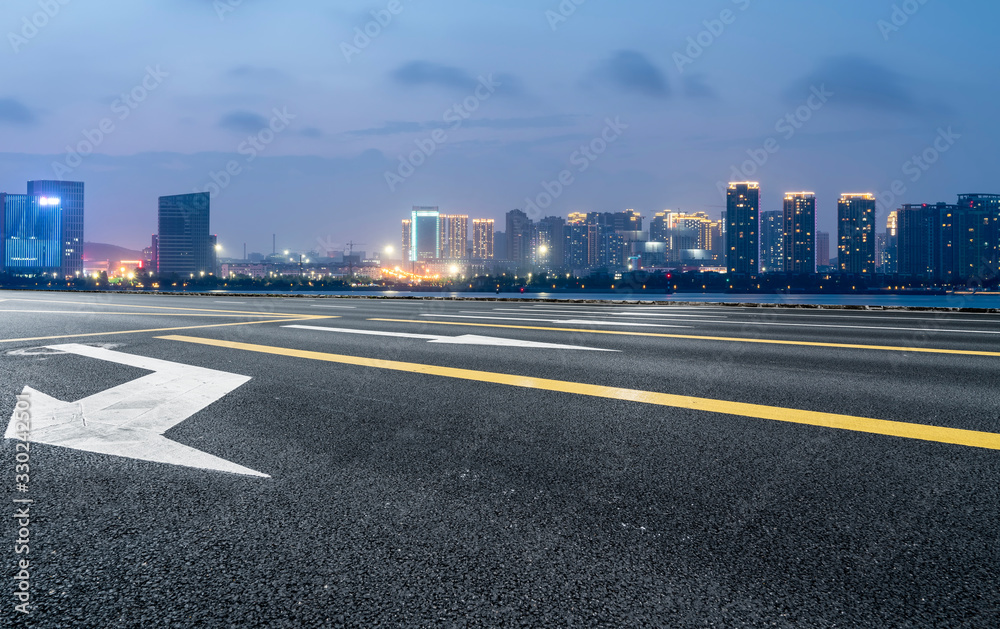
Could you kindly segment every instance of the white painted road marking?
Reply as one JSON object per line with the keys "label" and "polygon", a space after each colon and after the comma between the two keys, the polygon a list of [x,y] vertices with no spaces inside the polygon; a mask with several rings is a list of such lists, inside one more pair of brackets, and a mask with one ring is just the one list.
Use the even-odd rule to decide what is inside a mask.
{"label": "white painted road marking", "polygon": [[515,347],[541,349],[558,349],[615,352],[620,350],[612,350],[579,346],[545,343],[495,337],[473,335],[449,336],[394,332],[299,325],[290,325],[281,327],[319,331],[415,339],[426,340],[431,343],[509,347]]}
{"label": "white painted road marking", "polygon": [[309,304],[313,307],[327,308],[344,309],[356,309],[356,307],[350,306],[329,305],[317,304]]}
{"label": "white painted road marking", "polygon": [[[267,475],[165,438],[163,433],[250,380],[250,377],[150,358],[80,344],[48,345],[49,349],[148,370],[153,373],[75,402],[63,402],[25,385],[22,395],[28,396],[30,423],[29,441],[33,442],[134,459],[261,477]],[[5,439],[18,438],[17,413],[16,409],[5,432]]]}
{"label": "white painted road marking", "polygon": [[636,323],[621,321],[605,321],[570,319],[548,319],[508,317],[432,314],[422,314],[423,317],[433,317],[471,319],[497,320],[510,321],[523,321],[539,323],[575,324],[580,325],[612,325],[634,327],[678,328],[689,328],[693,326],[687,326],[656,324]]}
{"label": "white painted road marking", "polygon": [[[928,326],[924,328],[914,327],[903,327],[823,324],[772,322],[713,319],[709,320],[684,320],[685,323],[698,324],[711,324],[747,326],[811,327],[816,328],[833,328],[863,330],[909,331],[934,333],[1000,334],[1000,330],[981,330],[936,328]],[[525,319],[509,318],[509,320],[600,325],[615,325],[645,327],[694,327],[692,326],[667,326],[639,323],[633,323],[610,321],[598,321],[539,319]],[[421,316],[481,319],[495,319],[504,320],[504,317],[483,317],[459,315],[425,315]],[[671,315],[629,315],[650,318],[661,316],[667,317]],[[618,313],[607,313],[607,316],[626,316]],[[524,312],[529,314],[535,310]]]}
{"label": "white painted road marking", "polygon": [[[667,317],[690,318],[717,318],[723,316],[718,314],[663,313],[647,314],[638,312],[632,313],[621,313],[616,311],[598,310],[560,309],[507,309],[495,308],[492,312],[523,314],[531,314],[535,313],[552,314],[594,315],[621,316],[627,315],[631,316],[652,317]],[[461,311],[464,312],[475,312],[473,311]]]}

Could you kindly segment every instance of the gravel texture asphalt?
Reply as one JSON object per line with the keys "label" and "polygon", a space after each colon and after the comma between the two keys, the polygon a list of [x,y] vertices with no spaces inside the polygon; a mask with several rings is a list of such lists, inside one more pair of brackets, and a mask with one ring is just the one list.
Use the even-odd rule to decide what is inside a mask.
{"label": "gravel texture asphalt", "polygon": [[[250,376],[249,382],[165,433],[171,439],[271,476],[249,477],[36,444],[32,447],[30,491],[15,491],[15,440],[2,448],[7,517],[15,513],[14,499],[31,496],[30,554],[15,554],[16,518],[2,527],[3,626],[93,627],[998,627],[1000,617],[1000,451],[384,368],[323,361],[161,338],[175,336],[523,376],[1000,434],[1000,314],[887,312],[533,303],[192,297],[2,292],[0,296],[0,413],[8,419],[24,385],[70,402],[146,375],[140,369],[39,348],[66,343],[98,344],[117,351]],[[294,329],[287,324],[441,336],[475,335],[612,350],[597,351],[432,343],[425,339]],[[30,559],[30,614],[15,612],[18,560]],[[998,353],[990,355],[915,352],[915,348]]]}

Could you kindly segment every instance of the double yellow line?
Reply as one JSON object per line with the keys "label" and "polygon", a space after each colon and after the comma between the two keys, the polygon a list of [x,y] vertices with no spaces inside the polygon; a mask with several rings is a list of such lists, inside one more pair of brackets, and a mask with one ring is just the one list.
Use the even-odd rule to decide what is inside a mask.
{"label": "double yellow line", "polygon": [[810,411],[675,395],[655,392],[508,374],[360,357],[186,336],[171,335],[157,338],[195,344],[289,357],[487,383],[657,405],[662,406],[769,420],[941,443],[1000,450],[1000,434]]}

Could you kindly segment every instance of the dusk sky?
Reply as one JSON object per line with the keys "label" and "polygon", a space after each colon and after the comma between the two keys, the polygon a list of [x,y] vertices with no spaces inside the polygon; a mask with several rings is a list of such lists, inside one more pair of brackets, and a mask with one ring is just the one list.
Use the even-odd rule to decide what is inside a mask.
{"label": "dusk sky", "polygon": [[[3,4],[0,86],[0,191],[23,194],[27,180],[61,178],[87,183],[86,240],[143,248],[156,228],[157,196],[205,190],[231,161],[239,170],[212,200],[212,228],[230,255],[271,251],[271,233],[278,233],[278,247],[307,250],[354,240],[370,251],[400,241],[400,222],[414,205],[438,205],[443,212],[498,219],[546,191],[543,184],[569,169],[573,180],[543,214],[636,209],[647,219],[664,208],[719,214],[725,201],[718,188],[756,155],[747,178],[762,182],[762,210],[780,209],[784,191],[816,191],[820,231],[835,231],[836,198],[843,192],[904,191],[879,203],[879,222],[898,203],[954,201],[958,193],[1000,193],[997,64],[1000,48],[995,32],[1000,5],[987,0],[815,0],[563,1],[564,19],[558,0],[346,2],[243,0],[7,0]],[[434,150],[409,176],[386,180],[420,144]],[[243,143],[269,126],[276,112],[287,112],[287,125],[258,149]],[[615,139],[593,160],[574,153],[603,135]],[[66,150],[95,143],[94,154],[78,159]],[[473,106],[464,116],[453,109],[464,101]],[[910,162],[924,152],[933,165]],[[388,23],[375,29],[373,11]],[[367,27],[373,38],[357,37]]]}

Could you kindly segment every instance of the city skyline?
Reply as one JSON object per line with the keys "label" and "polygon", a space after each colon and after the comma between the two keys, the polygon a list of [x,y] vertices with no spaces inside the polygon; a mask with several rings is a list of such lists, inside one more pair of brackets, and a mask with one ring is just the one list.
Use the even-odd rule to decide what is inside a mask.
{"label": "city skyline", "polygon": [[[1000,124],[992,114],[996,88],[983,81],[1000,46],[988,30],[1000,7],[927,3],[900,22],[891,5],[851,0],[827,7],[790,2],[722,2],[717,6],[630,2],[627,13],[644,19],[622,19],[620,6],[582,2],[567,16],[525,0],[459,9],[441,2],[406,4],[388,19],[381,4],[334,7],[308,0],[277,12],[247,1],[220,12],[212,3],[104,3],[100,7],[61,5],[43,28],[21,33],[40,5],[18,0],[9,6],[9,63],[0,67],[0,123],[6,146],[0,157],[0,189],[15,191],[23,180],[60,178],[88,182],[87,234],[138,248],[156,228],[153,220],[121,220],[165,193],[211,192],[216,230],[229,248],[267,251],[274,232],[290,247],[308,249],[319,239],[397,241],[396,213],[414,205],[439,205],[443,211],[495,219],[549,194],[548,214],[636,209],[648,218],[666,207],[718,216],[725,201],[719,182],[750,179],[762,181],[761,212],[780,209],[783,191],[807,188],[817,193],[818,230],[836,232],[835,196],[857,187],[879,194],[879,217],[903,204],[948,201],[955,190],[986,193],[997,188],[991,160]],[[297,33],[278,48],[247,44],[271,41],[275,32]],[[945,47],[927,47],[942,32],[962,32]],[[516,26],[520,45],[509,47],[506,33]],[[130,49],[130,56],[100,54],[105,49]],[[145,23],[141,32],[120,25]],[[88,72],[100,58],[101,73]]]}

